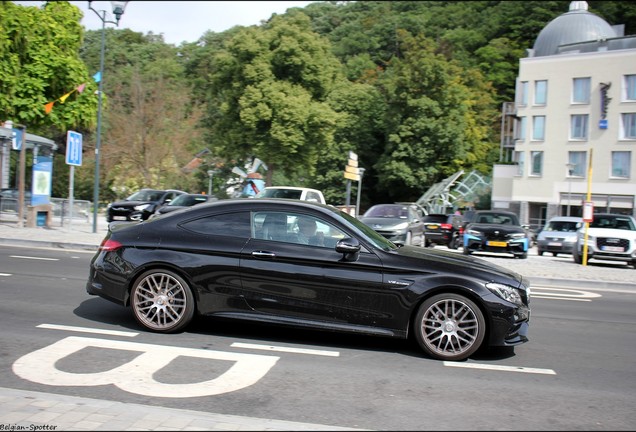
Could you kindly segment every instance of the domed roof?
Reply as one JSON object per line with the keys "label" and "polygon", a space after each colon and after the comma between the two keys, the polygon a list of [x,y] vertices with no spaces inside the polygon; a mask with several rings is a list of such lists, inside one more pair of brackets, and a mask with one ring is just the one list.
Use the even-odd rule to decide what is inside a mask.
{"label": "domed roof", "polygon": [[598,16],[588,11],[588,6],[586,1],[572,1],[570,4],[569,12],[563,14],[548,23],[539,34],[535,42],[533,49],[535,57],[542,56],[547,56],[556,54],[560,45],[598,40],[617,37],[615,30],[604,20]]}

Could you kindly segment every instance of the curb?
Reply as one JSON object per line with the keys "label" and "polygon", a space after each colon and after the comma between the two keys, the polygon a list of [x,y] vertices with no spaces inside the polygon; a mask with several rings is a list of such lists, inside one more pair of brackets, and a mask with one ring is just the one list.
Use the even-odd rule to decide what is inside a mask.
{"label": "curb", "polygon": [[46,248],[71,249],[74,250],[84,250],[96,252],[98,248],[98,245],[82,243],[75,243],[52,241],[27,240],[21,239],[12,239],[0,238],[0,244],[6,245],[23,246],[30,246]]}

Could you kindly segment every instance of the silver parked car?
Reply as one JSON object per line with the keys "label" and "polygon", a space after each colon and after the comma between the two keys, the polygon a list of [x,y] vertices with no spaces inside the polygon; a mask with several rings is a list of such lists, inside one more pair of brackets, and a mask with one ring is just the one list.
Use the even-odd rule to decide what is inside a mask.
{"label": "silver parked car", "polygon": [[574,246],[577,240],[577,231],[582,226],[583,222],[582,218],[569,216],[558,216],[550,219],[537,236],[537,252],[540,257],[545,252],[552,253],[554,257],[560,254],[571,254]]}

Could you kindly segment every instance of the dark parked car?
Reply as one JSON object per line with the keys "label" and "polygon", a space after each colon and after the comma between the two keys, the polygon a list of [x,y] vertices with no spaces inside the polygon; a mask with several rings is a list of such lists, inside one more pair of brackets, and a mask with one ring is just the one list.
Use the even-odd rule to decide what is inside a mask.
{"label": "dark parked car", "polygon": [[[529,315],[529,283],[521,275],[479,259],[442,250],[408,246],[397,246],[357,219],[331,206],[299,201],[263,198],[259,199],[229,199],[195,206],[187,211],[175,212],[142,222],[113,224],[91,262],[86,292],[131,307],[135,319],[148,330],[165,333],[183,330],[196,314],[335,331],[401,338],[413,337],[426,354],[436,359],[461,360],[470,356],[481,346],[514,346],[527,341]],[[299,233],[302,218],[306,233],[320,239],[320,245],[302,242]]]}
{"label": "dark parked car", "polygon": [[424,226],[422,220],[424,215],[421,209],[416,204],[402,203],[394,204],[377,204],[368,209],[358,220],[369,226],[389,240],[398,245],[415,245],[425,247]]}
{"label": "dark parked car", "polygon": [[122,201],[114,202],[108,205],[106,213],[107,222],[118,221],[137,221],[146,220],[160,207],[170,202],[178,196],[187,193],[179,190],[164,190],[142,189]]}
{"label": "dark parked car", "polygon": [[423,218],[426,243],[427,247],[435,244],[444,245],[451,249],[457,249],[461,244],[463,229],[463,219],[461,215],[451,214],[429,214]]}
{"label": "dark parked car", "polygon": [[477,252],[506,253],[513,254],[515,258],[527,259],[527,253],[531,243],[530,235],[526,228],[522,227],[516,214],[511,212],[494,210],[478,210],[471,214],[468,223],[464,228],[463,241],[463,253],[467,255]]}
{"label": "dark parked car", "polygon": [[218,199],[212,195],[198,194],[181,194],[173,200],[167,204],[159,208],[151,217],[172,212],[178,210],[190,207],[196,205],[204,203],[216,201]]}

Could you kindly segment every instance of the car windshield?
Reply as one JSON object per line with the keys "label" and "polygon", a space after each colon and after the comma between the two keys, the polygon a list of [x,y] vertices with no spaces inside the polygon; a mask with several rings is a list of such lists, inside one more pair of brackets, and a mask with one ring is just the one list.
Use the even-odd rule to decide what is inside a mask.
{"label": "car windshield", "polygon": [[426,215],[428,216],[424,216],[423,221],[428,223],[432,222],[439,223],[446,223],[448,216],[446,215]]}
{"label": "car windshield", "polygon": [[513,214],[492,212],[486,212],[482,213],[477,213],[475,223],[497,224],[501,224],[512,225],[518,226],[519,224],[517,217]]}
{"label": "car windshield", "polygon": [[544,231],[555,232],[576,232],[581,226],[581,222],[567,221],[552,221],[548,223]]}
{"label": "car windshield", "polygon": [[407,219],[408,217],[408,209],[406,206],[396,205],[378,205],[370,208],[363,216],[364,217],[394,218]]}
{"label": "car windshield", "polygon": [[301,199],[302,190],[290,189],[267,189],[267,188],[257,194],[256,197],[261,198],[277,198],[296,199]]}
{"label": "car windshield", "polygon": [[163,193],[159,191],[149,190],[141,190],[131,195],[126,199],[129,201],[157,201],[162,197]]}
{"label": "car windshield", "polygon": [[593,228],[605,228],[622,229],[634,231],[636,227],[631,219],[632,218],[612,215],[605,215],[601,216],[595,215],[593,220],[588,227]]}

